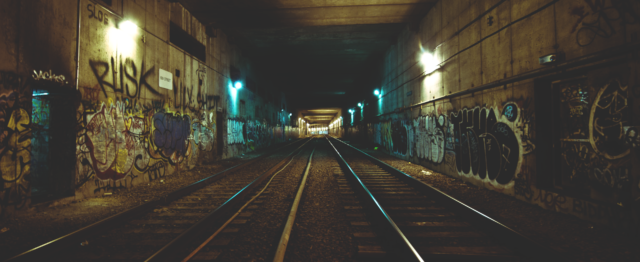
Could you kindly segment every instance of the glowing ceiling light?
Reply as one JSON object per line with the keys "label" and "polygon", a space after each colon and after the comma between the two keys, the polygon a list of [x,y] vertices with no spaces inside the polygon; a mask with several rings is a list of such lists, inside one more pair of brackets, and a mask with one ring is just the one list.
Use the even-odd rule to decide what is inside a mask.
{"label": "glowing ceiling light", "polygon": [[136,35],[138,30],[138,26],[134,23],[131,21],[127,20],[120,23],[119,23],[118,27],[120,30],[122,32],[128,35],[132,36]]}
{"label": "glowing ceiling light", "polygon": [[379,95],[380,93],[381,92],[377,89],[374,90],[374,95]]}
{"label": "glowing ceiling light", "polygon": [[358,103],[358,107],[362,107],[362,103]]}
{"label": "glowing ceiling light", "polygon": [[289,116],[290,118],[292,115],[292,113],[290,113]]}
{"label": "glowing ceiling light", "polygon": [[235,88],[237,89],[241,89],[242,87],[242,83],[240,81],[236,81],[234,85]]}

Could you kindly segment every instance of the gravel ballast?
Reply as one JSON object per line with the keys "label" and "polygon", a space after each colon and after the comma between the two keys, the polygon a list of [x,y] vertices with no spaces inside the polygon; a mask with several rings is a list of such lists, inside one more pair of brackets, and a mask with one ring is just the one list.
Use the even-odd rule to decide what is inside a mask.
{"label": "gravel ballast", "polygon": [[[112,195],[75,201],[64,204],[60,204],[56,201],[38,204],[25,211],[19,212],[12,217],[0,220],[0,229],[6,229],[0,236],[0,260],[5,259],[9,256],[54,239],[113,215],[149,201],[157,199],[169,193],[216,173],[259,156],[285,145],[279,144],[261,150],[233,158],[219,161],[209,164],[198,166],[194,169],[181,171],[156,180],[145,185],[141,185],[122,190],[116,190]],[[265,170],[263,166],[253,164],[244,169],[251,169],[251,173]],[[277,161],[277,157],[271,156],[259,162],[271,163]]]}
{"label": "gravel ballast", "polygon": [[438,189],[526,236],[542,244],[567,254],[581,261],[640,261],[640,241],[637,237],[633,237],[616,232],[612,229],[585,221],[572,216],[551,211],[516,199],[512,197],[482,188],[431,170],[423,166],[414,164],[389,155],[384,152],[361,148],[367,153],[424,182]]}
{"label": "gravel ballast", "polygon": [[[248,219],[248,223],[234,236],[232,241],[225,251],[215,261],[264,261],[272,259],[274,255],[292,203],[309,156],[313,148],[314,142],[310,142],[304,147],[300,153],[294,156],[292,161],[275,177],[273,182],[268,186],[265,192],[270,192],[259,209],[253,211],[253,215]],[[267,180],[255,189],[259,191],[266,186]],[[275,179],[279,179],[277,183]]]}
{"label": "gravel ballast", "polygon": [[328,150],[333,150],[323,138],[316,150],[310,172],[300,205],[285,257],[285,261],[356,261],[357,245],[353,237],[353,231],[346,217],[337,181],[333,173],[333,166],[339,166],[333,153]]}

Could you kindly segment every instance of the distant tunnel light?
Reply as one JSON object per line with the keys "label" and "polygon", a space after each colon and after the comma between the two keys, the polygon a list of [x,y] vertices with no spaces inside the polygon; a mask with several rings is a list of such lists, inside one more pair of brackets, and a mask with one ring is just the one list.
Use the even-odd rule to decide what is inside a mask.
{"label": "distant tunnel light", "polygon": [[132,21],[126,20],[127,21],[122,21],[122,22],[118,24],[118,27],[121,31],[122,32],[128,35],[132,36],[137,34],[138,26],[134,23]]}
{"label": "distant tunnel light", "polygon": [[439,64],[436,58],[433,54],[426,52],[424,52],[421,56],[420,60],[425,70],[423,73],[428,74],[438,69],[439,68]]}

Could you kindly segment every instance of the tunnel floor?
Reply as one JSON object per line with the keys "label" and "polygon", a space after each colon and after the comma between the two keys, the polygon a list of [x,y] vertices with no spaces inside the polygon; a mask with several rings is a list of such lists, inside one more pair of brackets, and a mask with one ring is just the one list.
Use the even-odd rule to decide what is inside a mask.
{"label": "tunnel floor", "polygon": [[[360,147],[363,151],[440,190],[526,236],[538,242],[570,255],[582,261],[640,261],[640,241],[609,229],[574,217],[543,209],[497,192],[479,188],[475,186],[389,155],[384,152],[370,148]],[[111,215],[122,211],[196,181],[210,174],[259,155],[258,152],[237,158],[219,161],[200,166],[195,169],[183,172],[181,176],[170,176],[154,181],[148,186],[135,187],[124,191],[116,192],[112,195],[75,202],[53,202],[37,205],[26,212],[0,222],[0,249],[10,248],[23,250],[73,231]],[[328,180],[320,180],[315,182],[318,188],[327,188]],[[327,159],[319,159],[323,164]],[[315,194],[323,194],[315,190]]]}

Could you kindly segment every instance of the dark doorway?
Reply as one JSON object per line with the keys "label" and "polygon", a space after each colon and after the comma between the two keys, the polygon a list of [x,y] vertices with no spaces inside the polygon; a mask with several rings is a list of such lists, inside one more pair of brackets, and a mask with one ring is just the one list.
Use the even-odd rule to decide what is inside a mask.
{"label": "dark doorway", "polygon": [[217,154],[221,157],[223,153],[223,123],[224,119],[223,114],[222,112],[217,112],[216,115],[216,131],[217,129],[216,140]]}
{"label": "dark doorway", "polygon": [[75,96],[73,91],[60,91],[71,89],[57,86],[42,85],[33,89],[31,120],[32,133],[31,142],[32,151],[31,162],[31,194],[33,202],[41,202],[74,195],[75,133],[75,107],[73,101]]}

